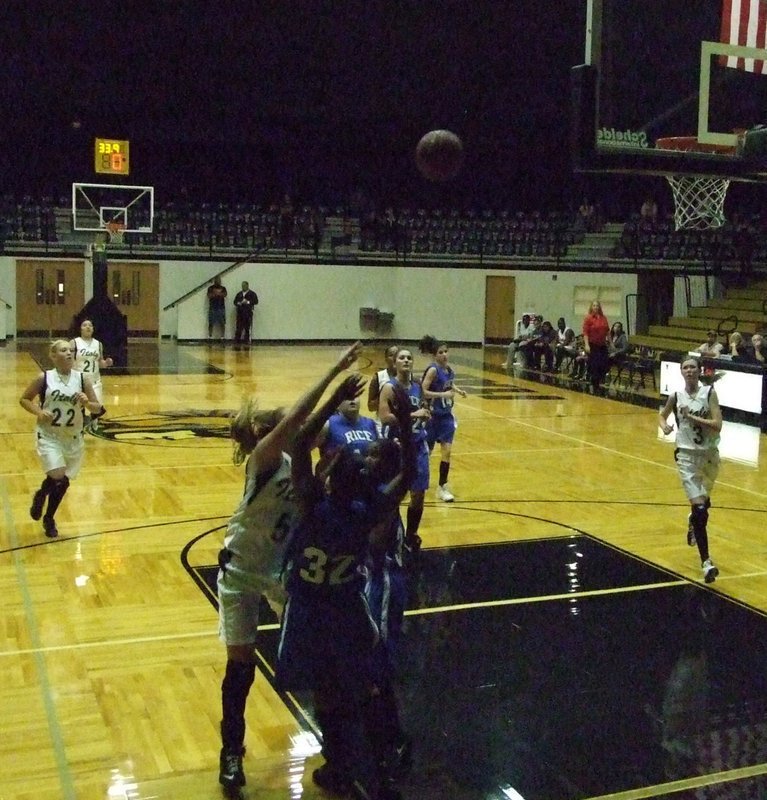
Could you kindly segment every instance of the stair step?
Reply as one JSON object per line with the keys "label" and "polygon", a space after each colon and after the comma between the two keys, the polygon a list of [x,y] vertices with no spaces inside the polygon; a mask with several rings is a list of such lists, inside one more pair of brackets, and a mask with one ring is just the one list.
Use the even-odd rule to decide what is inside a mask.
{"label": "stair step", "polygon": [[699,317],[689,316],[687,317],[669,317],[667,323],[669,326],[685,328],[689,330],[698,330],[704,333],[710,328],[712,327],[711,322],[707,317]]}
{"label": "stair step", "polygon": [[734,297],[729,296],[724,298],[710,300],[707,304],[709,308],[714,308],[735,309],[747,311],[757,311],[765,313],[763,299],[753,299]]}
{"label": "stair step", "polygon": [[669,350],[677,352],[687,352],[696,348],[701,344],[696,340],[688,340],[663,336],[656,336],[649,334],[637,334],[630,336],[629,340],[631,345],[647,346],[657,350]]}
{"label": "stair step", "polygon": [[705,319],[710,327],[716,329],[720,323],[726,320],[731,324],[737,319],[738,326],[744,330],[750,331],[767,327],[767,316],[759,312],[730,309],[692,308],[689,311],[690,316],[700,319]]}
{"label": "stair step", "polygon": [[657,336],[672,339],[678,339],[687,342],[696,342],[695,347],[700,345],[706,337],[705,332],[692,328],[688,328],[677,326],[650,325],[648,331],[648,335]]}

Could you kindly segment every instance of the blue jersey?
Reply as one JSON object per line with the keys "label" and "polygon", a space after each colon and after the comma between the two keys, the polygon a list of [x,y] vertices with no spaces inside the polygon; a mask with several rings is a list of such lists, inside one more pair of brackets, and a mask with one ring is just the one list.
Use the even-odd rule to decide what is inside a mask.
{"label": "blue jersey", "polygon": [[[422,389],[420,383],[411,380],[409,387],[406,390],[410,400],[411,412],[418,411],[422,406]],[[412,431],[414,443],[416,444],[416,450],[420,449],[417,444],[426,441],[426,432],[424,419],[417,418],[412,420]],[[383,425],[383,434],[385,438],[396,438],[396,429],[393,429],[391,425]],[[394,377],[389,382],[404,389]]]}
{"label": "blue jersey", "polygon": [[[455,373],[452,368],[448,366],[447,369],[443,369],[434,361],[424,373],[424,375],[434,366],[436,374],[429,388],[431,392],[445,392],[452,389]],[[454,402],[453,397],[449,398],[435,398],[431,400],[431,411],[433,415],[438,416],[451,415]]]}
{"label": "blue jersey", "polygon": [[362,568],[368,551],[368,540],[370,532],[380,515],[377,511],[375,501],[370,504],[357,500],[343,507],[330,496],[325,496],[316,503],[309,514],[299,521],[291,536],[288,547],[286,588],[291,595],[319,595],[332,602],[344,603],[350,594],[359,593],[364,587],[365,580]]}
{"label": "blue jersey", "polygon": [[337,413],[329,418],[327,436],[321,447],[321,455],[324,456],[340,447],[348,446],[355,452],[361,455],[365,455],[371,443],[379,439],[378,430],[375,421],[368,417],[360,416],[356,422],[352,422],[341,413]]}

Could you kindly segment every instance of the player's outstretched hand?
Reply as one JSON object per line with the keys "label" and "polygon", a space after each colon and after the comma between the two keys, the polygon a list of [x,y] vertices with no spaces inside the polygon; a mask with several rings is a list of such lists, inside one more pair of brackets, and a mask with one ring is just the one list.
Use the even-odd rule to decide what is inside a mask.
{"label": "player's outstretched hand", "polygon": [[337,366],[341,370],[350,368],[353,365],[360,355],[363,349],[362,342],[358,340],[341,354]]}
{"label": "player's outstretched hand", "polygon": [[366,379],[358,373],[345,377],[335,389],[333,393],[333,402],[337,405],[346,400],[350,400],[354,399],[362,394],[366,383]]}

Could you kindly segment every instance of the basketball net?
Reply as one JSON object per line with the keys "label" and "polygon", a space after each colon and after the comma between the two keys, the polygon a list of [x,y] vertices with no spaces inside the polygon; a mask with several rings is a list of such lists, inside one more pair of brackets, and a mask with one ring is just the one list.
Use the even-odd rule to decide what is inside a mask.
{"label": "basketball net", "polygon": [[667,175],[666,177],[671,187],[675,203],[675,212],[674,217],[676,230],[687,229],[717,229],[725,223],[724,206],[725,198],[731,179],[715,176]]}
{"label": "basketball net", "polygon": [[105,228],[107,232],[109,243],[117,245],[122,244],[125,230],[125,226],[122,222],[110,221],[105,224]]}

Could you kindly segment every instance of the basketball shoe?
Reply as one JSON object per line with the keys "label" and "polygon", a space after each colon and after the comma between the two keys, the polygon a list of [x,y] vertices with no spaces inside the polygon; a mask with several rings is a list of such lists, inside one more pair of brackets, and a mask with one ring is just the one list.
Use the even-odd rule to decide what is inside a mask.
{"label": "basketball shoe", "polygon": [[244,748],[238,752],[222,749],[220,755],[220,763],[219,782],[224,788],[225,792],[239,794],[239,789],[246,784],[242,763],[242,759],[245,751]]}
{"label": "basketball shoe", "polygon": [[437,498],[444,502],[449,503],[454,501],[454,496],[451,492],[448,484],[446,483],[437,487]]}
{"label": "basketball shoe", "polygon": [[720,572],[709,557],[702,564],[703,575],[705,583],[713,583]]}

